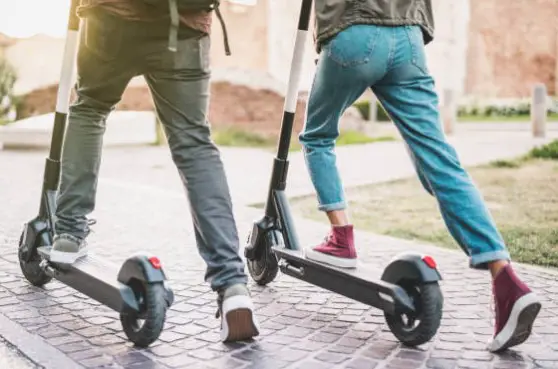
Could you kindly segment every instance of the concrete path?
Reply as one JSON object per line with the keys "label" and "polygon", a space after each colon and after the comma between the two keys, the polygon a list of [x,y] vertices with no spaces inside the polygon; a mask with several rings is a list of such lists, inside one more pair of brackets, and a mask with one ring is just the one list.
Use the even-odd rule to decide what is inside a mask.
{"label": "concrete path", "polygon": [[[518,270],[543,298],[544,307],[532,338],[517,349],[499,356],[488,353],[483,349],[492,332],[492,314],[489,306],[491,291],[486,274],[468,269],[466,259],[461,253],[362,232],[356,234],[363,261],[375,267],[378,275],[389,259],[399,252],[410,249],[430,254],[436,258],[444,277],[442,286],[445,298],[444,317],[439,333],[433,341],[417,349],[402,348],[387,329],[381,312],[282,275],[265,288],[250,285],[262,324],[262,334],[256,341],[229,346],[218,343],[215,297],[203,280],[204,266],[195,248],[191,218],[179,180],[166,148],[146,148],[106,149],[104,158],[95,217],[98,221],[90,240],[95,252],[119,264],[131,253],[143,250],[154,252],[163,260],[177,294],[177,301],[169,312],[165,331],[158,342],[147,350],[135,350],[124,338],[117,314],[54,280],[43,289],[31,287],[22,277],[17,261],[17,242],[22,224],[36,214],[45,153],[0,151],[0,276],[0,334],[43,368],[304,368],[388,368],[491,368],[558,368],[558,274],[550,270],[519,265]],[[264,201],[273,153],[256,150],[222,149],[233,195],[240,237],[245,240],[252,221],[262,214],[246,204]],[[384,143],[338,150],[346,185],[378,182],[413,175],[412,168],[400,143]],[[464,163],[468,165],[519,155],[540,142],[511,135],[505,138],[487,135],[481,140],[463,136],[453,139]],[[313,193],[300,154],[292,155],[289,195]],[[296,217],[297,230],[303,244],[311,244],[324,237],[326,226]]]}

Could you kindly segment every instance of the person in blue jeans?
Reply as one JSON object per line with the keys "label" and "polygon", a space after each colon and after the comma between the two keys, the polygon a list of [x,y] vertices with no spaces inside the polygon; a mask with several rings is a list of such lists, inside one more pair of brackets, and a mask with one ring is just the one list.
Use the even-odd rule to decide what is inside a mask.
{"label": "person in blue jeans", "polygon": [[342,114],[370,87],[399,130],[406,144],[420,180],[426,190],[435,197],[448,230],[470,259],[470,267],[477,269],[487,269],[491,271],[496,316],[494,336],[488,347],[490,351],[497,352],[522,343],[530,336],[533,324],[541,308],[540,300],[512,269],[510,255],[479,192],[462,166],[454,149],[447,141],[441,127],[434,81],[427,68],[425,45],[432,41],[434,28],[431,1],[395,0],[331,0],[315,2],[317,51],[320,55],[308,101],[305,124],[299,138],[302,145],[308,170],[316,191],[320,210],[325,212],[331,224],[331,229],[324,241],[306,252],[307,258],[344,268],[354,268],[357,264],[357,255],[354,243],[353,228],[349,220],[342,182],[336,165],[335,142],[339,134],[339,121]]}

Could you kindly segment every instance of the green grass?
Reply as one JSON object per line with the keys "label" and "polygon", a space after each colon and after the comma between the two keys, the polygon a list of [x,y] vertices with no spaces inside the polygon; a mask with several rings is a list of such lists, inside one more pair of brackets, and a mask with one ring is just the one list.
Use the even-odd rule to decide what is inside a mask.
{"label": "green grass", "polygon": [[532,149],[528,155],[530,157],[534,158],[547,159],[551,159],[558,160],[558,140],[555,140],[543,146]]}
{"label": "green grass", "polygon": [[[277,145],[277,136],[265,136],[260,134],[233,128],[227,128],[229,129],[214,130],[213,134],[213,138],[216,144],[220,146],[237,147],[247,147],[271,149],[275,149]],[[364,144],[385,141],[391,141],[396,139],[394,137],[388,136],[371,137],[356,131],[351,131],[347,130],[341,132],[336,144],[341,146],[345,145]],[[290,151],[298,151],[302,148],[295,135],[291,140]]]}
{"label": "green grass", "polygon": [[[529,153],[525,157],[507,161],[499,161],[470,169],[469,172],[480,190],[493,217],[515,261],[558,268],[558,160],[538,159],[540,152],[555,152],[548,148],[558,146],[557,142]],[[351,218],[356,228],[405,239],[425,241],[442,247],[460,249],[450,235],[440,214],[436,200],[425,192],[416,178],[346,189]],[[324,214],[317,211],[315,195],[292,200],[293,211],[315,220],[326,222]]]}
{"label": "green grass", "polygon": [[254,133],[246,131],[231,128],[224,130],[215,130],[213,133],[213,138],[216,143],[221,146],[253,147],[267,147],[273,145],[273,141],[268,137]]}

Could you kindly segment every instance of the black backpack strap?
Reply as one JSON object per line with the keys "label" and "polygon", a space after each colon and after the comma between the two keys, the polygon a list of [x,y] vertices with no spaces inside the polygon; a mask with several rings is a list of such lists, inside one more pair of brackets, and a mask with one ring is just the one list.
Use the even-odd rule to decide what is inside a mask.
{"label": "black backpack strap", "polygon": [[169,8],[171,21],[169,35],[169,43],[168,47],[170,51],[175,52],[177,51],[178,37],[178,31],[180,19],[179,18],[178,6],[176,0],[169,0]]}
{"label": "black backpack strap", "polygon": [[231,55],[227,32],[224,20],[223,19],[222,15],[218,7],[215,9],[216,15],[221,25],[223,34],[224,42],[225,52],[227,56]]}
{"label": "black backpack strap", "polygon": [[[178,37],[178,31],[180,20],[178,8],[177,0],[169,0],[169,7],[171,22],[170,26],[169,39],[169,50],[175,52],[177,51]],[[223,34],[224,42],[225,52],[227,56],[231,55],[229,42],[228,39],[228,35],[224,20],[218,6],[214,9],[221,25]]]}

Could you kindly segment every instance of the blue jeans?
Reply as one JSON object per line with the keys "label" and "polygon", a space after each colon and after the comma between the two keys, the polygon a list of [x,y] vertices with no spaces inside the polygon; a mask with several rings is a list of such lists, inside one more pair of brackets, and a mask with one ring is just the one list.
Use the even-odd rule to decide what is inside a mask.
{"label": "blue jeans", "polygon": [[[370,25],[356,25],[348,28],[338,34],[325,45],[321,54],[308,101],[305,126],[300,136],[308,169],[317,194],[320,211],[342,210],[346,208],[343,186],[336,164],[335,141],[339,134],[339,120],[344,111],[349,107],[370,87],[394,122],[406,143],[420,180],[426,190],[437,199],[444,220],[451,234],[470,258],[471,267],[485,270],[488,262],[510,258],[508,251],[477,189],[459,161],[456,151],[446,140],[441,127],[438,109],[438,98],[434,88],[434,82],[427,68],[422,32],[418,26],[389,27]],[[360,158],[364,166],[366,158]]]}

